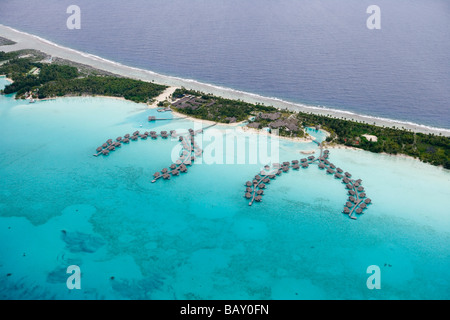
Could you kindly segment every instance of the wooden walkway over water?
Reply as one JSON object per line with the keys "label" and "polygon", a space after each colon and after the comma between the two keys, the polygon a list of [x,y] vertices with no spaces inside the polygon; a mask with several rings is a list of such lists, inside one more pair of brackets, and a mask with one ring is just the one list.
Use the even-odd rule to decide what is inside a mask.
{"label": "wooden walkway over water", "polygon": [[266,165],[262,171],[254,177],[253,181],[247,181],[245,184],[246,188],[244,197],[250,200],[249,206],[252,206],[255,201],[258,202],[262,201],[263,190],[270,181],[283,173],[287,173],[290,168],[297,170],[301,168],[307,168],[311,165],[316,165],[319,169],[324,170],[327,174],[334,175],[335,179],[340,179],[344,185],[345,183],[350,196],[342,212],[348,215],[352,219],[356,219],[354,213],[358,214],[362,214],[363,212],[371,202],[371,199],[366,197],[361,179],[356,180],[352,179],[349,172],[344,173],[342,169],[338,168],[328,160],[329,156],[329,150],[323,150],[323,144],[315,142],[319,145],[320,153],[319,157],[310,156],[299,160],[296,159],[289,162],[277,163],[271,165]]}

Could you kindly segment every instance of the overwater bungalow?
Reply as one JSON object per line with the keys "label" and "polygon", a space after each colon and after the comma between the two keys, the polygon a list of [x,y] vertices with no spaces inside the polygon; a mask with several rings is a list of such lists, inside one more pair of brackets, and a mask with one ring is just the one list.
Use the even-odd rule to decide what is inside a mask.
{"label": "overwater bungalow", "polygon": [[109,151],[105,149],[103,149],[102,152],[103,155],[109,155]]}
{"label": "overwater bungalow", "polygon": [[359,204],[359,207],[363,209],[365,209],[367,207],[366,203],[363,202]]}
{"label": "overwater bungalow", "polygon": [[371,203],[371,199],[369,198],[367,198],[363,201],[367,204],[370,204]]}
{"label": "overwater bungalow", "polygon": [[343,173],[343,170],[340,168],[336,168],[336,171],[339,173]]}
{"label": "overwater bungalow", "polygon": [[347,199],[350,199],[348,200],[354,203],[356,203],[356,199],[352,196],[351,196]]}
{"label": "overwater bungalow", "polygon": [[117,137],[116,140],[117,141],[119,142],[122,141],[122,137]]}
{"label": "overwater bungalow", "polygon": [[263,189],[267,186],[263,183],[262,183],[257,186],[261,189]]}
{"label": "overwater bungalow", "polygon": [[252,182],[248,181],[244,184],[248,187],[250,187],[252,184]]}
{"label": "overwater bungalow", "polygon": [[345,176],[349,178],[351,178],[351,174],[349,172],[345,172]]}
{"label": "overwater bungalow", "polygon": [[335,169],[337,167],[335,165],[331,163],[330,165],[329,165],[331,169]]}
{"label": "overwater bungalow", "polygon": [[365,192],[361,192],[359,195],[360,198],[365,198],[366,197],[366,193]]}
{"label": "overwater bungalow", "polygon": [[97,152],[101,152],[103,148],[102,147],[98,147],[96,150]]}
{"label": "overwater bungalow", "polygon": [[297,163],[295,164],[294,164],[292,168],[296,170],[298,170],[300,167],[298,163]]}
{"label": "overwater bungalow", "polygon": [[256,174],[255,179],[259,181],[261,178],[261,176],[257,175]]}
{"label": "overwater bungalow", "polygon": [[270,183],[270,179],[269,178],[265,178],[264,177],[263,182],[267,184]]}
{"label": "overwater bungalow", "polygon": [[174,169],[178,166],[177,165],[173,163],[174,164],[171,164],[169,168],[173,170]]}
{"label": "overwater bungalow", "polygon": [[166,173],[162,175],[163,178],[167,180],[170,179],[171,175],[170,177],[170,174]]}
{"label": "overwater bungalow", "polygon": [[310,160],[314,160],[316,158],[314,156],[310,156],[306,159]]}
{"label": "overwater bungalow", "polygon": [[260,195],[259,195],[255,197],[255,201],[260,202],[262,200],[262,196]]}
{"label": "overwater bungalow", "polygon": [[348,207],[344,207],[343,211],[345,214],[349,214],[350,213],[350,209]]}
{"label": "overwater bungalow", "polygon": [[346,204],[347,207],[349,208],[353,207],[353,204],[351,202],[347,201]]}
{"label": "overwater bungalow", "polygon": [[107,142],[106,144],[105,142],[102,146],[102,148],[107,148],[108,146]]}
{"label": "overwater bungalow", "polygon": [[255,185],[258,184],[258,181],[254,179],[252,182],[254,186]]}
{"label": "overwater bungalow", "polygon": [[159,172],[155,172],[153,176],[155,177],[155,178],[160,176],[162,174]]}
{"label": "overwater bungalow", "polygon": [[168,171],[168,169],[166,168],[164,168],[160,171],[163,173],[167,173]]}
{"label": "overwater bungalow", "polygon": [[287,166],[283,166],[282,169],[283,172],[287,172],[289,169],[289,167]]}
{"label": "overwater bungalow", "polygon": [[350,195],[354,195],[352,196],[356,195],[356,192],[352,190],[349,190],[348,193]]}
{"label": "overwater bungalow", "polygon": [[353,186],[351,184],[347,184],[346,187],[348,189],[353,189]]}
{"label": "overwater bungalow", "polygon": [[257,190],[256,193],[257,195],[261,195],[264,194],[264,190]]}
{"label": "overwater bungalow", "polygon": [[249,199],[253,196],[248,192],[246,193],[245,193],[244,197],[248,199]]}
{"label": "overwater bungalow", "polygon": [[300,160],[302,163],[307,162],[307,159],[305,158],[303,158]]}
{"label": "overwater bungalow", "polygon": [[334,172],[332,169],[328,168],[327,171],[328,174],[333,174]]}
{"label": "overwater bungalow", "polygon": [[290,164],[290,163],[286,161],[287,162],[283,162],[283,166],[289,166]]}
{"label": "overwater bungalow", "polygon": [[325,167],[326,166],[322,163],[319,163],[318,167],[321,169],[324,169]]}
{"label": "overwater bungalow", "polygon": [[361,214],[362,213],[362,209],[360,208],[356,208],[355,211],[357,214]]}
{"label": "overwater bungalow", "polygon": [[341,179],[342,177],[342,175],[338,173],[336,173],[335,176],[335,178],[337,178]]}
{"label": "overwater bungalow", "polygon": [[304,162],[306,163],[302,163],[302,167],[305,168],[307,168],[309,166],[308,163]]}
{"label": "overwater bungalow", "polygon": [[140,138],[144,140],[148,139],[147,138],[147,135],[143,134],[139,136],[141,137]]}
{"label": "overwater bungalow", "polygon": [[128,138],[124,138],[122,142],[125,143],[129,143],[130,140]]}
{"label": "overwater bungalow", "polygon": [[135,136],[139,135],[139,131],[136,131],[132,134]]}
{"label": "overwater bungalow", "polygon": [[109,145],[111,145],[113,141],[112,139],[109,139],[105,142]]}
{"label": "overwater bungalow", "polygon": [[133,137],[132,135],[130,139],[133,141],[136,141],[138,139],[137,136],[133,135]]}
{"label": "overwater bungalow", "polygon": [[246,187],[246,192],[251,192],[254,190],[252,188],[248,187]]}
{"label": "overwater bungalow", "polygon": [[364,187],[360,186],[359,186],[357,190],[360,192],[364,191]]}
{"label": "overwater bungalow", "polygon": [[130,138],[130,134],[126,134],[125,133],[124,138]]}

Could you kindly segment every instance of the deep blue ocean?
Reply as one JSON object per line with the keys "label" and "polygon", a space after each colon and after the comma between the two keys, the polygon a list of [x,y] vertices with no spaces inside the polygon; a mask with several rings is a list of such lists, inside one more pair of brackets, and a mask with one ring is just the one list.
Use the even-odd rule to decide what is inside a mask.
{"label": "deep blue ocean", "polygon": [[372,1],[360,0],[333,1],[329,0],[240,1],[171,0],[90,1],[84,0],[75,1],[81,10],[81,30],[70,30],[66,27],[67,7],[75,3],[66,0],[6,1],[0,2],[0,23],[40,36],[62,45],[93,54],[128,65],[182,78],[186,78],[289,101],[329,107],[368,115],[418,123],[435,127],[450,128],[450,2],[446,0],[379,0],[376,4],[381,8],[381,30],[370,30],[365,26],[369,14],[365,11]]}

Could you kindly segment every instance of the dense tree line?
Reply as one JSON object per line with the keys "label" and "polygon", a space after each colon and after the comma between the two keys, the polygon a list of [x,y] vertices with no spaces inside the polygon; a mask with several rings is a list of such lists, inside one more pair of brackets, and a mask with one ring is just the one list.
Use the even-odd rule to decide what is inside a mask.
{"label": "dense tree line", "polygon": [[[450,137],[431,134],[417,133],[404,129],[388,127],[382,127],[371,124],[359,122],[319,115],[299,112],[297,116],[303,125],[321,125],[325,130],[329,131],[332,135],[326,140],[378,153],[384,152],[390,154],[404,154],[418,158],[423,161],[435,165],[441,165],[450,170]],[[377,142],[369,141],[363,136],[365,134],[377,136]]]}
{"label": "dense tree line", "polygon": [[43,98],[55,96],[74,95],[80,95],[84,94],[93,95],[100,95],[120,97],[136,102],[147,102],[154,98],[163,92],[166,87],[164,86],[142,81],[125,78],[93,76],[89,76],[87,77],[67,80],[65,79],[46,83],[39,88],[39,98]]}
{"label": "dense tree line", "polygon": [[[219,122],[228,123],[230,118],[235,118],[237,122],[246,120],[255,112],[273,112],[277,111],[277,108],[260,105],[256,105],[244,102],[240,100],[235,100],[227,99],[206,94],[196,91],[183,88],[175,90],[172,96],[174,98],[180,98],[187,94],[201,98],[204,102],[203,104],[194,108],[188,108],[190,107],[176,109],[180,112],[197,118]],[[214,104],[210,105],[213,100]]]}
{"label": "dense tree line", "polygon": [[[3,91],[5,94],[16,93],[16,98],[23,98],[26,93],[31,92],[36,97],[40,99],[57,96],[90,94],[91,95],[103,95],[120,97],[137,102],[148,102],[163,92],[166,86],[156,84],[127,78],[122,78],[110,76],[87,76],[79,71],[76,67],[66,65],[52,64],[37,62],[32,58],[17,58],[13,55],[7,57],[3,52],[0,59],[12,58],[0,66],[0,74],[5,74],[15,82],[6,86]],[[31,74],[30,71],[39,69],[36,74]]]}
{"label": "dense tree line", "polygon": [[[403,154],[418,158],[424,162],[450,169],[450,137],[431,134],[416,133],[406,129],[383,127],[365,123],[336,118],[329,116],[298,112],[296,116],[302,127],[319,125],[331,134],[327,141],[354,147],[377,153],[384,152],[390,154]],[[194,95],[206,101],[202,106],[195,108],[189,108],[177,109],[177,111],[199,118],[221,122],[227,117],[235,117],[239,121],[247,119],[250,115],[254,115],[260,112],[274,112],[279,110],[273,107],[251,104],[238,100],[230,100],[182,88],[175,91],[172,97],[180,98],[187,94]],[[260,126],[269,126],[272,121],[268,119],[258,120]],[[369,141],[363,136],[365,134],[377,136],[377,142]],[[285,132],[280,128],[280,135],[290,135],[292,132]],[[211,106],[207,106],[208,102],[213,100],[217,101]],[[295,114],[284,109],[283,114]]]}

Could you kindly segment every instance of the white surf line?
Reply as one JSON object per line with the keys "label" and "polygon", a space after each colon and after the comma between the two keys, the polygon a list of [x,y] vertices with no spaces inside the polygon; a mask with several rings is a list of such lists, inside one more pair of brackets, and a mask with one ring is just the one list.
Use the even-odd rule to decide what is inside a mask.
{"label": "white surf line", "polygon": [[264,105],[272,105],[277,108],[282,109],[286,108],[291,111],[310,112],[325,116],[330,115],[337,118],[347,118],[347,120],[359,121],[363,121],[370,124],[374,123],[378,126],[405,128],[416,132],[440,134],[446,136],[450,136],[450,129],[432,127],[411,122],[357,114],[349,111],[333,109],[290,102],[274,97],[265,97],[260,95],[224,87],[204,83],[191,79],[186,79],[164,75],[151,71],[128,66],[94,55],[59,45],[55,43],[34,35],[6,26],[0,24],[0,35],[17,43],[13,45],[0,46],[0,50],[7,52],[23,49],[32,49],[39,50],[52,56],[57,57],[86,65],[109,72],[127,77],[160,84],[177,87],[183,87],[231,99],[238,99],[250,103],[264,103]]}

